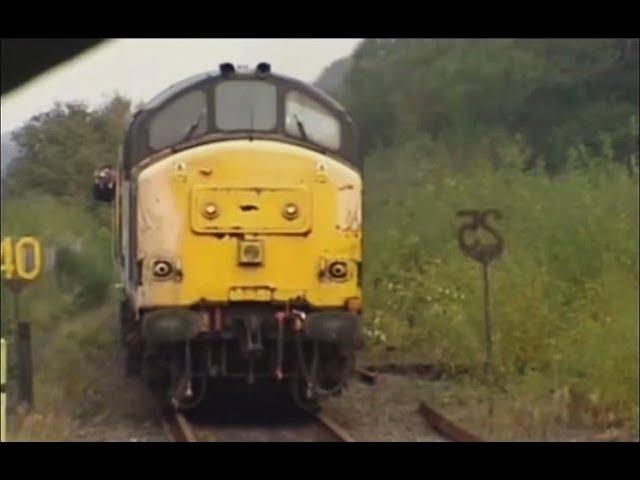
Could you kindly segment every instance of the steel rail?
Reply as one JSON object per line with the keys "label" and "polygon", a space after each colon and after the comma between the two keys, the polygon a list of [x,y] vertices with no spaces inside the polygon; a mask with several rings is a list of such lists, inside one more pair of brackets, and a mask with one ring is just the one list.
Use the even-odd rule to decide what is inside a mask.
{"label": "steel rail", "polygon": [[194,443],[198,441],[191,426],[182,413],[167,409],[164,410],[161,414],[162,425],[165,432],[169,438],[174,442],[183,442]]}
{"label": "steel rail", "polygon": [[[182,413],[168,409],[164,409],[161,413],[161,418],[163,429],[170,440],[174,442],[190,442],[188,443],[198,442],[194,429]],[[355,442],[355,439],[344,429],[331,419],[322,413],[314,414],[314,419],[324,430],[329,432],[332,436],[342,442]],[[215,441],[211,434],[211,428],[207,427],[207,441]]]}
{"label": "steel rail", "polygon": [[456,442],[483,442],[484,440],[478,436],[469,432],[451,421],[430,407],[425,402],[421,402],[418,411],[435,431],[447,439]]}
{"label": "steel rail", "polygon": [[371,370],[358,367],[357,366],[354,370],[358,376],[360,380],[367,384],[372,385],[376,383],[378,379],[378,373],[371,371]]}
{"label": "steel rail", "polygon": [[327,430],[335,437],[344,442],[353,442],[357,441],[351,436],[351,434],[344,429],[330,418],[322,413],[315,414],[315,419]]}

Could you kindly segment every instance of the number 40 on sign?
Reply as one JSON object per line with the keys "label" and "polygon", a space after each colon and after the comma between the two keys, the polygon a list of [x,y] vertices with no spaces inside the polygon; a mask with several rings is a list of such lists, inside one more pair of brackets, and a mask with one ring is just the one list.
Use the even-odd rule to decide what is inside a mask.
{"label": "number 40 on sign", "polygon": [[29,281],[33,280],[40,274],[42,263],[42,251],[40,243],[35,237],[23,237],[14,242],[13,237],[3,237],[1,245],[1,267],[2,277],[6,280],[20,280]]}

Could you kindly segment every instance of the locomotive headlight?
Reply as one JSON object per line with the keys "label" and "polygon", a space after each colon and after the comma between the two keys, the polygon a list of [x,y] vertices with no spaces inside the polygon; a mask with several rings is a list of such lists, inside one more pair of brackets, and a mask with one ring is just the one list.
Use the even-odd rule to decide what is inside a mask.
{"label": "locomotive headlight", "polygon": [[154,276],[160,278],[165,278],[172,274],[173,269],[172,265],[167,261],[162,260],[158,260],[153,263],[152,270]]}
{"label": "locomotive headlight", "polygon": [[207,202],[202,209],[202,214],[205,218],[209,219],[213,219],[214,218],[219,214],[219,210],[216,204],[212,202]]}
{"label": "locomotive headlight", "polygon": [[329,264],[328,271],[329,274],[332,278],[342,280],[347,277],[348,269],[346,262],[342,261],[336,261]]}
{"label": "locomotive headlight", "polygon": [[244,265],[260,265],[263,261],[263,246],[262,241],[256,240],[244,240],[239,242],[239,264]]}
{"label": "locomotive headlight", "polygon": [[292,203],[289,203],[284,206],[282,213],[283,217],[289,220],[292,220],[298,217],[299,213],[299,208],[296,204]]}

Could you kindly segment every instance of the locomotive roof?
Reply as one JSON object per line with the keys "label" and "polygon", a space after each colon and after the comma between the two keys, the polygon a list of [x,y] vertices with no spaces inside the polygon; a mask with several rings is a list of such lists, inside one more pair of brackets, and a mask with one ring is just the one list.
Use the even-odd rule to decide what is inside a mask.
{"label": "locomotive roof", "polygon": [[[169,103],[183,95],[196,90],[210,93],[218,82],[229,80],[254,80],[267,82],[272,84],[282,91],[297,91],[323,106],[338,120],[341,128],[342,141],[339,150],[332,152],[313,142],[292,137],[284,133],[283,118],[278,119],[276,128],[270,132],[249,131],[237,132],[222,132],[211,127],[206,134],[194,139],[172,145],[169,149],[176,151],[205,143],[235,138],[271,139],[301,145],[341,159],[357,168],[361,167],[357,145],[358,138],[355,126],[343,106],[322,91],[304,82],[282,74],[240,71],[223,72],[220,68],[189,77],[172,85],[144,104],[135,114],[127,130],[123,152],[124,171],[127,176],[132,168],[147,157],[159,152],[152,149],[149,145],[147,132],[150,120]],[[278,102],[282,102],[283,94],[278,92]]]}

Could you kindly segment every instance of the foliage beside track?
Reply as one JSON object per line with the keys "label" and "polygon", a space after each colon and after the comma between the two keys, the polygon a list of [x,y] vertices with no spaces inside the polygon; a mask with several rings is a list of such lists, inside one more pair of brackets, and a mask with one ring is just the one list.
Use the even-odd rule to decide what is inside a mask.
{"label": "foliage beside track", "polygon": [[[20,294],[20,319],[31,322],[35,378],[34,387],[37,408],[62,408],[82,399],[85,394],[84,388],[98,366],[105,363],[114,356],[117,339],[113,330],[106,328],[112,321],[115,275],[112,257],[111,218],[109,208],[89,199],[93,169],[106,163],[114,163],[129,112],[128,102],[117,96],[101,108],[91,110],[79,103],[55,106],[52,110],[34,118],[13,136],[21,149],[21,155],[16,159],[3,184],[2,215],[1,224],[2,236],[9,235],[13,237],[32,235],[38,238],[46,250],[55,250],[55,264]],[[3,337],[7,338],[11,352],[9,366],[9,402],[15,401],[15,366],[13,296],[3,283],[1,301],[1,316]]]}
{"label": "foliage beside track", "polygon": [[[49,404],[49,400],[56,396],[62,406],[64,398],[53,391],[62,388],[70,395],[75,387],[82,384],[88,369],[95,368],[96,363],[92,359],[93,353],[104,345],[104,337],[94,325],[105,314],[100,312],[103,305],[114,297],[113,286],[115,277],[112,264],[110,227],[99,222],[84,205],[37,193],[29,193],[20,198],[10,197],[2,202],[2,235],[18,236],[35,235],[46,249],[57,249],[56,268],[45,272],[20,294],[20,315],[22,320],[31,322],[32,326],[36,402],[39,408]],[[1,303],[2,333],[8,339],[12,354],[10,359],[15,361],[13,311],[14,297],[3,283]],[[16,364],[10,363],[10,379],[14,378]],[[16,388],[9,388],[9,396],[13,401]],[[75,361],[66,361],[66,356],[72,357]]]}
{"label": "foliage beside track", "polygon": [[638,242],[638,183],[620,167],[582,169],[552,179],[543,174],[524,173],[516,169],[495,169],[479,161],[472,170],[462,173],[450,172],[442,152],[428,142],[377,152],[368,159],[366,180],[365,239],[365,299],[371,358],[391,356],[396,360],[437,362],[453,366],[471,364],[473,377],[480,379],[484,350],[483,296],[480,265],[461,254],[455,235],[457,222],[455,213],[458,209],[496,207],[505,215],[497,224],[505,240],[505,253],[490,270],[496,350],[495,361],[500,383],[513,386],[518,385],[542,395],[566,390],[583,399],[585,422],[633,421],[638,405]]}

